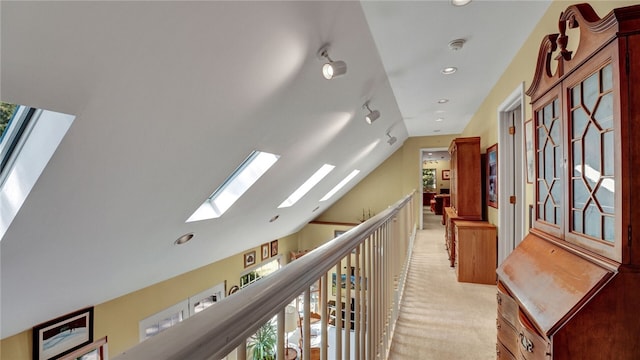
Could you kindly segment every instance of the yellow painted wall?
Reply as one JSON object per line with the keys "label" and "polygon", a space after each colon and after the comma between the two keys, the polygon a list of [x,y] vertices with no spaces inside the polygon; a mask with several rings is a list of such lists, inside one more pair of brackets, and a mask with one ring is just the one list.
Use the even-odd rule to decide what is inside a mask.
{"label": "yellow painted wall", "polygon": [[[219,283],[227,280],[227,288],[239,283],[239,274],[244,270],[242,253],[229,258],[99,305],[95,306],[95,339],[108,335],[110,355],[115,356],[138,342],[138,322],[146,317]],[[342,222],[358,222],[362,215],[362,210],[376,214],[411,191],[416,190],[416,204],[421,200],[421,165],[420,150],[426,148],[447,148],[454,136],[409,137],[401,148],[320,216],[316,220]],[[558,14],[574,1],[557,0],[553,3],[500,79],[494,87],[460,136],[478,136],[482,137],[481,148],[484,153],[487,147],[497,142],[497,108],[523,80],[527,89],[533,75],[539,44],[544,35],[557,31]],[[279,240],[279,253],[284,254],[283,263],[287,263],[289,251],[315,247],[332,238],[334,227],[329,225],[317,226],[310,224],[298,233]],[[31,330],[0,340],[0,359],[15,360],[31,360]],[[593,1],[592,5],[598,14],[603,15],[614,8],[636,4],[636,1]],[[489,207],[489,220],[497,224],[497,211]],[[526,106],[526,119],[531,117],[530,107]],[[532,186],[529,186],[529,202],[532,197]],[[416,216],[422,211],[416,206]],[[241,291],[233,296],[243,296]],[[257,246],[256,254],[261,250]]]}
{"label": "yellow painted wall", "polygon": [[[540,44],[545,35],[558,32],[558,20],[560,13],[577,1],[557,0],[551,4],[548,10],[524,43],[519,51],[472,118],[464,130],[461,136],[481,136],[481,152],[485,154],[486,148],[496,143],[498,139],[498,125],[497,112],[500,105],[521,83],[525,82],[525,92],[530,85],[533,77]],[[637,4],[637,1],[591,1],[590,3],[598,15],[603,16],[615,8]],[[498,225],[498,210],[489,206],[487,214],[489,222]],[[526,204],[532,204],[534,191],[533,184],[528,184],[527,189]],[[525,106],[525,121],[532,117],[529,97],[526,97]],[[570,41],[569,49],[574,45]]]}
{"label": "yellow painted wall", "polygon": [[[108,335],[109,353],[111,357],[121,353],[139,342],[139,332],[138,327],[139,321],[209,288],[226,281],[227,290],[234,285],[239,285],[240,274],[244,269],[243,252],[206,266],[101,304],[94,306],[94,340]],[[15,360],[30,360],[32,356],[32,333],[30,330],[2,340],[0,359]],[[278,253],[283,255],[281,262],[284,266],[289,260],[288,254],[292,250],[297,250],[299,237],[295,234],[278,240]],[[257,259],[260,259],[260,247],[245,250],[245,252],[256,250]],[[243,296],[241,291],[232,296]]]}

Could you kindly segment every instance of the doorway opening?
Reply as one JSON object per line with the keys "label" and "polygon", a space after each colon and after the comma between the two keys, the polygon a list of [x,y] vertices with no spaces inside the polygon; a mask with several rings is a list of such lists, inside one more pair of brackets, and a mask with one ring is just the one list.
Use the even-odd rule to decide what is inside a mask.
{"label": "doorway opening", "polygon": [[421,193],[422,215],[420,218],[420,229],[424,229],[427,225],[425,221],[425,216],[433,217],[434,216],[441,216],[444,209],[444,204],[438,196],[442,194],[448,194],[450,188],[448,175],[450,168],[450,156],[448,152],[448,148],[425,148],[420,150],[420,161],[418,174]]}

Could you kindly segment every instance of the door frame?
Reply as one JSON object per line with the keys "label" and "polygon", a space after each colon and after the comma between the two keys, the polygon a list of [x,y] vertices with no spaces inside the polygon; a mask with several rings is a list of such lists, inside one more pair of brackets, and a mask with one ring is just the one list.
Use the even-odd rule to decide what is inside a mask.
{"label": "door frame", "polygon": [[422,205],[420,212],[419,221],[419,229],[423,229],[424,223],[423,224],[424,217],[423,212],[425,204],[423,204],[422,187],[422,174],[423,158],[425,154],[429,152],[448,151],[448,147],[430,147],[428,148],[421,148],[419,151],[419,166],[418,177],[420,193],[420,202]]}
{"label": "door frame", "polygon": [[[525,201],[526,191],[526,179],[523,142],[525,111],[525,102],[524,81],[513,90],[497,109],[498,125],[498,141],[501,145],[498,152],[498,172],[499,184],[508,185],[512,180],[515,184],[513,195],[505,185],[498,195],[498,205],[499,222],[498,233],[498,266],[520,242],[525,235],[527,230],[524,225],[526,221]],[[509,133],[510,121],[509,114],[520,107],[520,119],[514,123],[515,133],[512,137]],[[509,140],[514,142],[514,152],[506,151]],[[509,199],[511,195],[516,196],[516,206],[510,206]],[[509,175],[513,173],[514,179]]]}

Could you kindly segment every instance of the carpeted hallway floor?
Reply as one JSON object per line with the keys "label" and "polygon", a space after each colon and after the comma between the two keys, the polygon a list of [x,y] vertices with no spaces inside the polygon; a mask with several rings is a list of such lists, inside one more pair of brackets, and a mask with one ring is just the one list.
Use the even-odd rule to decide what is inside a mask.
{"label": "carpeted hallway floor", "polygon": [[440,223],[441,217],[427,211],[424,216],[425,230],[419,230],[416,237],[399,317],[393,337],[389,359],[394,360],[424,360],[428,359],[449,360],[480,360],[496,358],[496,291],[494,285],[483,285],[457,282],[454,268],[450,268],[444,242],[444,228]]}

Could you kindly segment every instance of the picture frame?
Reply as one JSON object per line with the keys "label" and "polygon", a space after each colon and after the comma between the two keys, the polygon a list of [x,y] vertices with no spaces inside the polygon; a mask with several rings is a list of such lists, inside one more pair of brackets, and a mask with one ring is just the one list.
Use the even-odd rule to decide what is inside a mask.
{"label": "picture frame", "polygon": [[487,161],[487,165],[486,172],[487,176],[486,187],[486,197],[487,205],[498,209],[498,144],[496,143],[488,148],[486,153]]}
{"label": "picture frame", "polygon": [[270,252],[270,256],[273,257],[277,255],[278,255],[278,240],[274,240],[270,242],[270,247],[271,251]]}
{"label": "picture frame", "polygon": [[533,122],[531,118],[525,122],[524,131],[525,136],[524,147],[526,167],[526,180],[528,184],[533,184],[535,176],[535,159],[534,155],[533,130]]}
{"label": "picture frame", "polygon": [[264,260],[269,258],[270,256],[270,243],[266,243],[261,245],[261,260],[265,261]]}
{"label": "picture frame", "polygon": [[255,250],[244,254],[244,266],[245,268],[255,264],[256,262],[256,252]]}
{"label": "picture frame", "polygon": [[67,354],[60,358],[60,360],[82,360],[86,359],[105,360],[109,359],[108,353],[108,349],[107,338],[106,336],[92,343],[77,349],[72,352]]}
{"label": "picture frame", "polygon": [[450,170],[448,169],[444,170],[442,170],[442,180],[450,180]]}
{"label": "picture frame", "polygon": [[33,360],[47,360],[60,359],[61,357],[93,342],[93,330],[94,308],[88,307],[51,320],[33,327]]}

